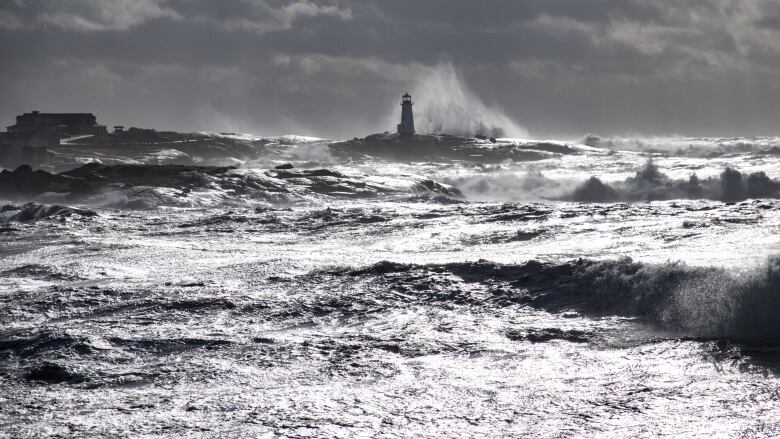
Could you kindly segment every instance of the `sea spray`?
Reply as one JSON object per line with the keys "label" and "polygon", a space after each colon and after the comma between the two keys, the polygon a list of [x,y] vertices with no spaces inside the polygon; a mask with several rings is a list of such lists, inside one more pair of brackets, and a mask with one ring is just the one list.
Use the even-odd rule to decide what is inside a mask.
{"label": "sea spray", "polygon": [[[444,133],[465,136],[484,135],[490,137],[505,137],[528,138],[527,130],[514,121],[500,108],[487,106],[467,85],[451,63],[441,63],[409,90],[414,99],[415,106],[414,110],[416,130],[419,133]],[[391,117],[394,122],[399,116],[399,109],[393,108]]]}

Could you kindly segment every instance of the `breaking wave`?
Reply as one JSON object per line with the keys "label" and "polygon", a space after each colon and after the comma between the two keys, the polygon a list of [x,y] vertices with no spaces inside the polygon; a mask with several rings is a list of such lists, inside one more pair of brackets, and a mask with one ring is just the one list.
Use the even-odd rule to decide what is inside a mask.
{"label": "breaking wave", "polygon": [[[420,133],[445,133],[464,136],[484,135],[490,137],[505,137],[528,138],[527,130],[515,122],[500,109],[487,106],[465,83],[452,64],[446,63],[438,66],[411,90],[415,100],[415,130]],[[397,120],[398,110],[394,109],[392,116],[393,121]]]}
{"label": "breaking wave", "polygon": [[484,173],[465,176],[458,176],[446,178],[444,182],[458,188],[471,201],[533,201],[565,198],[576,189],[578,183],[567,180],[557,180],[548,178],[539,170],[531,169],[526,172],[516,172],[504,171],[493,173]]}
{"label": "breaking wave", "polygon": [[580,143],[590,146],[618,151],[634,151],[688,157],[703,157],[707,158],[723,156],[729,154],[740,154],[758,152],[780,154],[780,137],[749,137],[715,138],[665,137],[617,137],[603,138],[593,134],[588,134],[580,140]]}
{"label": "breaking wave", "polygon": [[417,265],[382,262],[360,269],[336,269],[314,272],[313,276],[360,277],[375,278],[375,293],[387,299],[415,302],[469,304],[480,307],[526,305],[551,312],[563,313],[572,311],[593,316],[616,316],[633,317],[664,330],[699,338],[724,338],[742,341],[764,341],[780,339],[780,328],[776,323],[780,318],[780,256],[742,273],[719,268],[687,266],[683,263],[645,264],[628,258],[606,261],[578,260],[560,264],[532,261],[519,265],[505,265],[484,261],[438,265]]}
{"label": "breaking wave", "polygon": [[[451,199],[460,200],[464,197],[456,188],[419,176],[401,175],[380,183],[368,175],[354,172],[346,173],[326,168],[295,168],[292,164],[281,165],[268,170],[238,170],[233,167],[217,167],[174,165],[105,165],[92,163],[57,175],[37,170],[43,181],[36,190],[23,192],[14,190],[16,183],[25,181],[26,174],[16,171],[8,174],[6,185],[0,184],[0,193],[16,198],[34,197],[38,201],[68,200],[108,207],[143,209],[165,206],[185,207],[189,206],[232,205],[263,203],[284,204],[320,199],[373,199],[381,197],[396,198]],[[0,222],[26,222],[54,216],[62,217],[75,215],[94,216],[95,212],[65,206],[33,203],[20,207],[12,205],[0,206]]]}
{"label": "breaking wave", "polygon": [[698,200],[703,199],[736,202],[748,199],[780,199],[780,181],[771,178],[763,171],[744,173],[728,166],[716,177],[700,178],[693,172],[688,179],[673,179],[663,173],[654,162],[648,161],[635,175],[619,182],[604,182],[595,175],[584,181],[565,178],[549,178],[537,169],[530,168],[523,172],[499,170],[470,175],[448,176],[442,181],[459,189],[470,201],[518,201],[522,202],[546,200],[570,201],[592,203],[660,201],[684,199]]}
{"label": "breaking wave", "polygon": [[746,175],[735,169],[728,167],[718,176],[713,178],[701,179],[695,174],[691,174],[688,180],[674,180],[662,173],[652,161],[648,161],[644,167],[633,176],[622,182],[607,184],[596,177],[592,177],[580,185],[570,194],[561,198],[567,200],[583,202],[651,201],[678,199],[708,199],[734,202],[752,198],[780,198],[780,182],[769,177],[763,170]]}
{"label": "breaking wave", "polygon": [[12,205],[7,205],[0,207],[0,223],[17,222],[31,222],[54,217],[65,218],[63,217],[77,216],[88,217],[95,216],[98,214],[91,210],[59,205],[42,204],[30,202],[20,207]]}

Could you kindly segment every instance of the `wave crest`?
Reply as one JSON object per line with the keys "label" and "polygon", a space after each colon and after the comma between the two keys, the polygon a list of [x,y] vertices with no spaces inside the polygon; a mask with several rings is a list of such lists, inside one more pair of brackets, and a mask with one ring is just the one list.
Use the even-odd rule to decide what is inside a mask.
{"label": "wave crest", "polygon": [[[451,301],[486,307],[524,304],[551,312],[565,312],[573,310],[586,315],[633,317],[664,330],[672,331],[683,335],[704,338],[725,338],[746,341],[780,340],[780,279],[780,257],[773,257],[761,265],[745,272],[736,272],[714,267],[693,267],[680,262],[660,264],[647,264],[627,258],[605,261],[577,260],[559,264],[531,261],[518,265],[506,265],[485,261],[436,265],[403,264],[385,261],[359,269],[340,268],[315,273],[321,275],[376,277],[387,290],[416,291],[415,296],[403,296],[404,300]],[[456,284],[451,277],[458,279]]]}
{"label": "wave crest", "polygon": [[[472,137],[479,134],[490,137],[510,137],[525,138],[529,136],[527,130],[515,122],[500,109],[488,106],[471,90],[467,86],[452,64],[446,63],[438,66],[418,84],[414,88],[416,104],[415,113],[415,123],[418,133],[445,133]],[[394,110],[392,118],[396,120],[397,110]]]}
{"label": "wave crest", "polygon": [[593,176],[577,187],[570,195],[562,197],[562,199],[581,202],[651,201],[678,199],[708,199],[735,202],[753,198],[780,198],[780,181],[772,179],[763,171],[755,172],[746,175],[735,169],[728,167],[718,176],[713,178],[701,179],[695,174],[691,174],[688,180],[674,180],[662,173],[652,161],[648,161],[645,166],[623,182],[617,182],[608,184]]}

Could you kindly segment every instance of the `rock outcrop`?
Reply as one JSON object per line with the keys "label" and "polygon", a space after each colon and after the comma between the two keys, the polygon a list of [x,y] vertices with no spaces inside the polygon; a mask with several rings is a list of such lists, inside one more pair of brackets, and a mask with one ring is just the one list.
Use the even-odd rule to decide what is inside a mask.
{"label": "rock outcrop", "polygon": [[498,163],[506,160],[521,161],[534,161],[562,155],[575,154],[580,151],[570,146],[562,143],[535,141],[499,140],[493,138],[469,138],[444,134],[432,135],[415,135],[409,138],[402,138],[397,134],[373,134],[364,138],[329,144],[335,154],[352,158],[362,158],[366,156],[378,157],[392,160],[413,161],[467,161],[483,163]]}
{"label": "rock outcrop", "polygon": [[225,198],[243,197],[261,199],[273,202],[286,202],[311,196],[325,196],[339,198],[371,198],[383,195],[437,196],[455,198],[464,198],[456,188],[418,177],[407,176],[404,180],[389,184],[376,182],[364,175],[347,175],[331,169],[300,169],[284,167],[263,172],[240,171],[233,167],[192,166],[188,165],[108,165],[92,163],[58,174],[32,170],[29,166],[22,166],[14,171],[0,171],[0,197],[11,199],[25,199],[47,193],[61,194],[65,199],[75,200],[113,192],[131,192],[134,197],[149,189],[161,196],[156,189],[162,188],[173,189],[174,197],[183,197],[195,191],[217,191]]}

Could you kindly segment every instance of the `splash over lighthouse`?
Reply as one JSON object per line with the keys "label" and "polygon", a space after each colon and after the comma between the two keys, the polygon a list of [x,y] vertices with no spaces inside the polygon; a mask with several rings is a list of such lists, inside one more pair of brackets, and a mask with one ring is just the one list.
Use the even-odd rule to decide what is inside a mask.
{"label": "splash over lighthouse", "polygon": [[401,107],[402,107],[401,118],[401,123],[397,125],[398,134],[402,137],[412,137],[415,133],[413,116],[412,105],[413,105],[411,96],[407,93],[405,93],[402,98]]}

